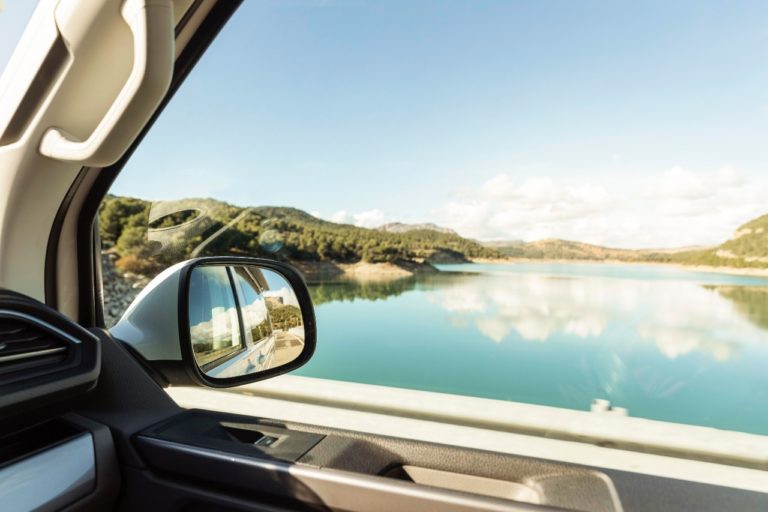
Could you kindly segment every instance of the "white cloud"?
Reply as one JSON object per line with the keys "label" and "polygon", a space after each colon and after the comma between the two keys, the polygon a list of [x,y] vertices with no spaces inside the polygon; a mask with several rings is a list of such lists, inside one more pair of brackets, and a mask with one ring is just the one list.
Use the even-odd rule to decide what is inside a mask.
{"label": "white cloud", "polygon": [[392,221],[381,209],[372,209],[356,213],[351,213],[345,210],[340,210],[324,218],[332,222],[354,225],[358,227],[375,228]]}
{"label": "white cloud", "polygon": [[613,205],[607,191],[603,186],[591,184],[562,184],[548,177],[524,179],[516,183],[509,175],[501,174],[490,179],[460,200],[451,202],[433,211],[432,215],[437,223],[447,225],[467,236],[483,239],[500,238],[512,239],[521,238],[529,240],[561,235],[558,225],[564,225],[606,210]]}
{"label": "white cloud", "polygon": [[340,210],[330,215],[327,219],[332,222],[348,224],[351,223],[351,218],[349,214],[346,210]]}
{"label": "white cloud", "polygon": [[666,198],[676,200],[693,199],[711,196],[713,192],[705,181],[704,177],[698,174],[678,166],[676,166],[662,172],[658,180],[648,184],[646,192],[650,199],[659,198]]}
{"label": "white cloud", "polygon": [[[768,174],[764,177],[749,176],[732,167],[703,171],[674,166],[654,173],[628,175],[625,179],[608,178],[601,180],[503,173],[494,175],[472,187],[457,191],[453,197],[415,221],[422,222],[429,221],[455,230],[463,236],[483,240],[520,240],[531,241],[549,238],[558,238],[620,248],[669,248],[718,244],[728,239],[739,225],[768,211],[764,199],[768,193]],[[397,212],[385,212],[377,207],[363,211],[340,210],[322,218],[335,222],[370,228],[375,228],[388,222],[408,220]]]}
{"label": "white cloud", "polygon": [[370,210],[354,214],[352,216],[354,220],[354,224],[359,227],[374,228],[382,225],[387,222],[387,218],[382,210],[376,209]]}
{"label": "white cloud", "polygon": [[658,172],[634,176],[624,180],[599,182],[541,176],[514,176],[508,173],[498,174],[470,189],[463,190],[457,197],[430,212],[429,220],[454,229],[464,236],[480,239],[520,239],[531,241],[546,238],[560,238],[617,247],[636,248],[658,248],[717,244],[727,239],[740,224],[768,211],[764,199],[768,191],[768,177],[750,180],[745,174],[729,166],[712,171],[695,171],[678,165]]}

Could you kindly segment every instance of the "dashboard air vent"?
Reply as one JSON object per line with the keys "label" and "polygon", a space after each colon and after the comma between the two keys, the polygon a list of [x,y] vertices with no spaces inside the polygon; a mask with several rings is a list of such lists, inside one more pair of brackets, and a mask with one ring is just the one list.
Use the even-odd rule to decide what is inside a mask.
{"label": "dashboard air vent", "polygon": [[52,308],[32,298],[13,291],[0,288],[0,435],[13,429],[17,422],[24,422],[34,416],[35,421],[60,414],[68,400],[81,395],[95,386],[100,370],[100,342],[97,335],[84,328]]}
{"label": "dashboard air vent", "polygon": [[10,377],[19,372],[27,372],[49,368],[53,369],[66,360],[71,343],[45,329],[41,326],[22,318],[6,315],[0,315],[0,379]]}

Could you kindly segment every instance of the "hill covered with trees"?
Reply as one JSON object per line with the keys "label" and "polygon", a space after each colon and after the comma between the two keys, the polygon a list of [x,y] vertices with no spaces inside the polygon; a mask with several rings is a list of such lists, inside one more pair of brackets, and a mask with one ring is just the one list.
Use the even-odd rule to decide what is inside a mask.
{"label": "hill covered with trees", "polygon": [[116,265],[120,269],[143,274],[151,274],[175,262],[195,256],[214,255],[248,255],[298,262],[373,263],[422,262],[460,262],[475,258],[500,258],[502,253],[453,233],[426,229],[415,229],[397,233],[325,221],[295,208],[265,206],[244,208],[211,199],[189,199],[154,203],[130,197],[108,196],[102,204],[99,214],[100,235],[103,245],[119,255]]}
{"label": "hill covered with trees", "polygon": [[609,248],[585,243],[556,239],[547,239],[533,242],[524,242],[520,241],[507,243],[503,242],[491,242],[486,245],[511,258],[572,260],[586,260],[603,261],[607,260],[638,261],[643,258],[643,252],[630,250]]}
{"label": "hill covered with trees", "polygon": [[768,215],[764,215],[739,227],[733,238],[720,246],[717,251],[721,257],[730,258],[737,258],[759,262],[768,263]]}

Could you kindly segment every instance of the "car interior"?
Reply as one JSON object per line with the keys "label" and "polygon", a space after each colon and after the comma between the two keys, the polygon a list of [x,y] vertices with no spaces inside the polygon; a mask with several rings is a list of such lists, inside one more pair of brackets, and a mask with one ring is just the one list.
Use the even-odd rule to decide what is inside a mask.
{"label": "car interior", "polygon": [[[40,0],[0,83],[0,475],[0,510],[244,511],[311,510],[366,511],[444,510],[449,511],[587,511],[602,512],[768,510],[768,452],[720,446],[732,459],[713,456],[720,438],[705,431],[683,448],[644,443],[641,430],[611,437],[574,429],[571,435],[529,426],[506,432],[488,420],[457,424],[448,412],[412,417],[405,403],[372,408],[361,395],[342,400],[342,391],[328,387],[327,396],[308,403],[264,381],[262,397],[235,411],[218,405],[213,390],[255,382],[297,369],[312,357],[317,337],[312,301],[300,273],[288,265],[247,257],[202,257],[171,267],[152,282],[114,329],[105,328],[96,212],[114,180],[213,40],[241,5],[231,0]],[[263,323],[274,276],[291,289],[300,317],[294,324]],[[279,352],[267,358],[263,347],[282,342],[286,364]],[[210,305],[214,293],[228,295],[226,308]],[[225,332],[209,343],[205,335]]]}

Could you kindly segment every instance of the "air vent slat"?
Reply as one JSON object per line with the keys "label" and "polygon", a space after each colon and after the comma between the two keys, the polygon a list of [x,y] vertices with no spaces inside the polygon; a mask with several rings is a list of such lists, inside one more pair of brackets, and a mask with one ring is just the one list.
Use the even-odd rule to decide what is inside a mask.
{"label": "air vent slat", "polygon": [[24,331],[20,333],[16,333],[9,335],[4,335],[0,334],[0,339],[7,343],[31,341],[41,338],[41,335],[38,333]]}
{"label": "air vent slat", "polygon": [[35,368],[47,367],[59,364],[66,358],[69,346],[67,342],[36,325],[32,325],[15,319],[5,318],[0,318],[0,375],[6,375]]}
{"label": "air vent slat", "polygon": [[28,340],[14,340],[8,341],[0,339],[0,359],[7,355],[44,350],[63,346],[59,341],[51,338],[35,338]]}
{"label": "air vent slat", "polygon": [[24,331],[28,328],[22,324],[17,327],[7,326],[0,325],[0,336],[4,336],[8,335],[8,336],[19,333]]}
{"label": "air vent slat", "polygon": [[12,354],[6,354],[0,351],[0,364],[7,362],[25,359],[29,359],[42,356],[55,354],[65,352],[67,347],[55,347],[42,350],[19,352]]}

